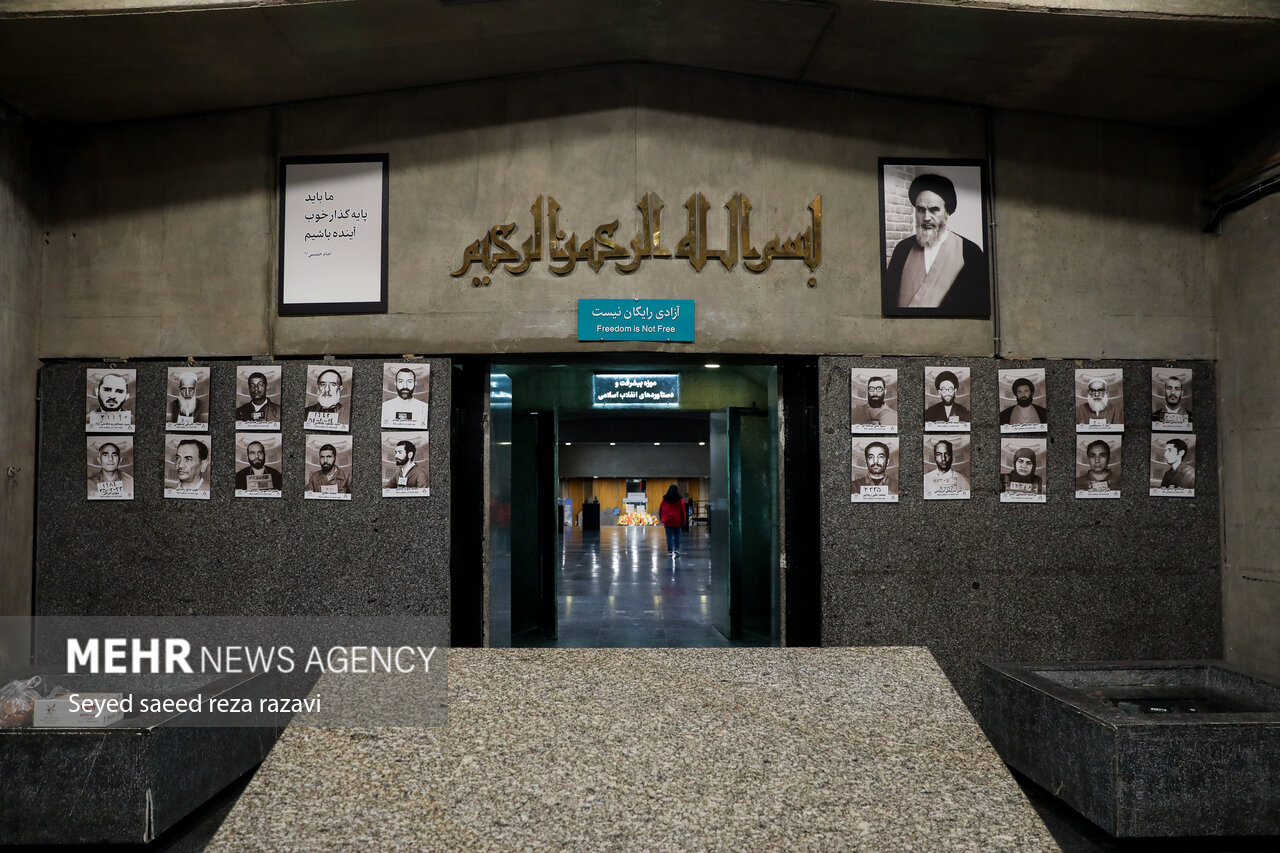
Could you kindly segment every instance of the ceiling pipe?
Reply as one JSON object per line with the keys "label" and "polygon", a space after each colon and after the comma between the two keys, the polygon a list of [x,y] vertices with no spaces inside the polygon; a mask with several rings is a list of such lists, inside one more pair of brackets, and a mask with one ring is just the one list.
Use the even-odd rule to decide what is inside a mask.
{"label": "ceiling pipe", "polygon": [[999,295],[999,268],[997,260],[996,235],[997,222],[995,212],[996,193],[995,180],[995,141],[993,117],[990,110],[982,109],[984,133],[985,164],[990,202],[987,209],[986,237],[989,262],[993,340],[993,357],[1001,358],[1002,337]]}
{"label": "ceiling pipe", "polygon": [[1227,215],[1241,210],[1266,197],[1280,191],[1280,174],[1273,174],[1210,203],[1210,217],[1204,229],[1204,233],[1219,234],[1221,224]]}

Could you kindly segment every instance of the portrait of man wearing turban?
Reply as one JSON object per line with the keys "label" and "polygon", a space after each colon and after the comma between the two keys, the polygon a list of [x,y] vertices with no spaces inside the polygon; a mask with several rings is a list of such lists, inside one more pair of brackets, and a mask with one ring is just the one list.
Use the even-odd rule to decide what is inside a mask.
{"label": "portrait of man wearing turban", "polygon": [[[939,174],[926,173],[916,175],[906,193],[913,211],[915,233],[896,243],[882,276],[882,306],[884,315],[908,316],[919,313],[941,316],[990,316],[990,306],[988,265],[983,249],[975,242],[952,230],[947,223],[960,204],[955,184],[950,178]],[[981,208],[980,197],[971,203]]]}

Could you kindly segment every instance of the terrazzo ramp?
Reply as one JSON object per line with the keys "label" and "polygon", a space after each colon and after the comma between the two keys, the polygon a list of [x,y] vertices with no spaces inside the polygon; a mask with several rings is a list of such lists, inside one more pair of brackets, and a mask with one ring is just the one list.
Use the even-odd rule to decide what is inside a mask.
{"label": "terrazzo ramp", "polygon": [[1057,851],[1057,846],[931,656],[924,648],[450,650],[448,723],[438,728],[288,728],[215,836],[209,851],[338,849],[644,851],[732,850]]}

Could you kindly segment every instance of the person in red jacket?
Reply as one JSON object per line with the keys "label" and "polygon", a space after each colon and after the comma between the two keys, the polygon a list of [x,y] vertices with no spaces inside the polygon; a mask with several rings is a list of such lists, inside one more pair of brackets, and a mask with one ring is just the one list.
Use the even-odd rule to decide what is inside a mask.
{"label": "person in red jacket", "polygon": [[679,556],[681,528],[684,526],[687,515],[683,499],[676,484],[672,484],[664,495],[660,503],[659,518],[665,528],[668,548],[668,553]]}

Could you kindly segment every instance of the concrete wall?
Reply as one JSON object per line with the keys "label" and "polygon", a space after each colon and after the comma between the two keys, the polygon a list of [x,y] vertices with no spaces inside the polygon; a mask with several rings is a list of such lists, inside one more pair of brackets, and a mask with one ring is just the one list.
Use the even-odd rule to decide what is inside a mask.
{"label": "concrete wall", "polygon": [[1274,403],[1280,396],[1280,351],[1277,347],[1277,327],[1280,322],[1280,292],[1274,284],[1280,253],[1275,236],[1280,226],[1280,196],[1273,195],[1226,219],[1222,225],[1221,267],[1218,291],[1220,360],[1218,372],[1224,425],[1222,443],[1223,497],[1223,611],[1225,652],[1228,660],[1280,677],[1280,468],[1276,463],[1276,449],[1280,444],[1280,427],[1275,420]]}
{"label": "concrete wall", "polygon": [[[31,610],[32,553],[34,521],[37,367],[37,348],[40,310],[39,269],[39,213],[33,173],[31,133],[24,122],[0,108],[0,384],[4,389],[4,401],[0,408],[0,544],[0,616],[29,614]],[[0,664],[4,664],[6,651],[25,659],[26,643],[16,648],[0,642]]]}
{"label": "concrete wall", "polygon": [[1002,354],[1019,357],[1196,359],[1214,357],[1213,272],[1214,237],[1201,233],[1205,217],[1203,156],[1192,141],[1169,132],[1123,125],[1025,115],[1003,115],[996,120],[995,184]]}
{"label": "concrete wall", "polygon": [[[50,239],[45,251],[43,356],[464,352],[608,351],[993,354],[993,324],[982,320],[882,319],[879,301],[880,247],[877,156],[982,158],[987,132],[983,115],[970,109],[806,89],[673,69],[615,67],[315,103],[195,119],[71,131],[50,149]],[[1014,355],[1204,358],[1215,354],[1205,271],[1211,241],[1198,232],[1199,167],[1192,148],[1169,134],[1120,125],[1019,115],[996,118],[993,137],[1004,353]],[[278,155],[385,152],[391,157],[388,315],[274,320],[276,165]],[[542,262],[519,278],[497,269],[489,287],[471,287],[471,276],[451,277],[467,245],[498,223],[517,222],[517,244],[530,231],[529,207],[538,195],[556,197],[564,230],[584,238],[598,225],[618,218],[622,243],[638,230],[638,198],[651,190],[666,200],[662,242],[671,249],[685,232],[684,200],[695,191],[707,196],[712,246],[723,243],[726,199],[740,190],[752,201],[752,242],[792,236],[809,225],[809,200],[822,193],[822,261],[813,277],[798,261],[778,261],[762,275],[712,264],[697,274],[685,260],[646,261],[634,275],[584,269],[559,279]],[[693,297],[697,302],[697,341],[692,344],[590,344],[576,341],[577,297]]]}
{"label": "concrete wall", "polygon": [[41,356],[248,356],[268,353],[272,321],[274,205],[270,193],[275,168],[268,157],[272,116],[263,110],[233,115],[105,128],[51,139],[47,147],[47,172],[40,177],[48,184],[50,197],[44,258],[52,267],[43,278],[45,319],[49,329],[42,339]]}

